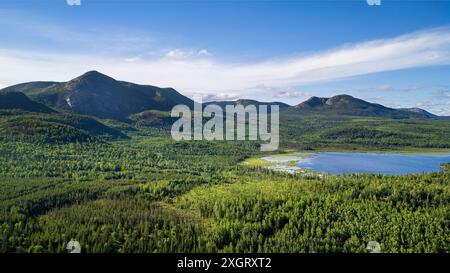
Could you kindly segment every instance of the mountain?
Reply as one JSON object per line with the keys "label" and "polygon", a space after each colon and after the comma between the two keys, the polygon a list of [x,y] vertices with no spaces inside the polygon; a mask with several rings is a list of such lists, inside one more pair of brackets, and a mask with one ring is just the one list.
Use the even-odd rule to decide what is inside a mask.
{"label": "mountain", "polygon": [[[96,71],[90,71],[68,82],[32,82],[20,84],[5,88],[2,92],[13,92],[17,98],[11,99],[3,99],[2,101],[10,101],[7,105],[0,103],[0,108],[25,108],[29,111],[51,111],[52,108],[64,113],[73,113],[117,120],[130,120],[143,124],[166,123],[167,119],[161,116],[159,112],[168,112],[176,105],[181,104],[188,105],[192,109],[194,102],[171,88],[164,88],[148,85],[141,85],[117,80]],[[294,106],[279,102],[260,102],[255,100],[241,99],[234,101],[214,101],[205,103],[204,105],[216,104],[225,109],[225,105],[278,105],[283,113],[290,114],[315,115],[319,114],[328,115],[338,115],[372,117],[399,118],[435,118],[438,117],[422,109],[417,108],[403,109],[395,109],[372,103],[347,95],[338,95],[330,98],[312,97],[306,101]],[[33,100],[28,100],[25,96],[16,93],[21,91]],[[11,101],[18,101],[23,102],[12,105]]]}
{"label": "mountain", "polygon": [[31,100],[25,95],[23,93],[5,90],[0,92],[0,109],[7,110],[17,109],[29,112],[50,113],[54,113],[55,111],[42,104],[36,102]]}
{"label": "mountain", "polygon": [[397,118],[434,118],[436,116],[422,109],[417,108],[405,109],[395,109],[383,106],[383,105],[372,103],[347,95],[338,95],[330,98],[313,97],[293,107],[289,108],[288,112],[291,113],[316,114],[335,115],[361,116],[374,117]]}
{"label": "mountain", "polygon": [[407,111],[410,112],[415,113],[426,116],[432,118],[437,116],[423,109],[419,108],[401,108],[397,110]]}
{"label": "mountain", "polygon": [[35,100],[46,105],[64,112],[69,112],[103,118],[124,119],[128,116],[148,110],[154,110],[167,111],[177,104],[185,104],[189,106],[193,105],[193,101],[182,95],[172,88],[160,88],[155,86],[145,85],[141,85],[117,80],[96,71],[90,71],[68,82],[33,82],[16,85],[7,88],[4,90],[19,90]]}

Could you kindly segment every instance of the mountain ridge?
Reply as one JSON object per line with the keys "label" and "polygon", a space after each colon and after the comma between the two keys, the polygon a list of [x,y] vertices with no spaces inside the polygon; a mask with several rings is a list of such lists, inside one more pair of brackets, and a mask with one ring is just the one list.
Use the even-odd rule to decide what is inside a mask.
{"label": "mountain ridge", "polygon": [[67,82],[32,82],[11,86],[3,90],[19,90],[38,102],[59,110],[63,112],[70,112],[104,118],[124,119],[130,115],[152,109],[167,111],[177,104],[182,104],[193,105],[193,101],[182,95],[172,88],[164,88],[148,85],[141,85],[123,81],[118,81],[113,78],[96,71],[89,71]]}
{"label": "mountain ridge", "polygon": [[353,116],[363,116],[397,118],[436,118],[439,117],[423,109],[417,108],[402,108],[398,109],[387,107],[383,105],[366,101],[346,94],[341,94],[330,97],[316,97],[314,96],[303,102],[292,107],[290,112],[317,114],[335,114]]}
{"label": "mountain ridge", "polygon": [[[163,111],[170,111],[176,104],[184,104],[192,107],[195,102],[172,88],[165,88],[149,85],[142,85],[118,80],[94,70],[85,73],[67,82],[39,81],[19,84],[4,88],[2,92],[11,91],[22,92],[36,102],[62,112],[70,112],[83,115],[95,116],[101,118],[126,119],[130,116],[150,110]],[[251,99],[240,99],[232,101],[212,101],[204,103],[204,105],[217,104],[222,107],[229,104],[246,106],[251,104],[256,105],[280,105],[280,111],[290,114],[301,114],[308,115],[315,114],[397,118],[437,118],[439,117],[423,109],[417,108],[404,108],[396,109],[373,103],[345,94],[341,94],[330,97],[318,97],[314,96],[294,106],[281,102],[262,102]]]}

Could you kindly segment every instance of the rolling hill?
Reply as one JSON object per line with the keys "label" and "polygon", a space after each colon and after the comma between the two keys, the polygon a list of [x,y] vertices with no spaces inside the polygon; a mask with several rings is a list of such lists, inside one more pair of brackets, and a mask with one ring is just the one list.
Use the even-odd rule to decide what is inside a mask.
{"label": "rolling hill", "polygon": [[61,143],[76,142],[97,141],[99,137],[109,139],[124,139],[129,138],[118,130],[109,127],[91,117],[68,113],[59,113],[52,109],[40,103],[34,101],[29,98],[23,93],[9,90],[2,90],[0,93],[0,140],[6,140],[47,143]]}
{"label": "rolling hill", "polygon": [[22,113],[13,112],[11,113],[0,113],[0,140],[6,140],[45,143],[65,143],[76,142],[97,141],[101,139],[109,140],[118,139],[128,139],[128,136],[118,130],[109,127],[91,117],[83,116],[72,114],[64,114],[54,113],[50,114],[40,113]]}
{"label": "rolling hill", "polygon": [[0,110],[10,110],[14,109],[19,110],[30,112],[47,113],[55,113],[55,111],[44,105],[31,100],[25,95],[23,93],[5,90],[0,92]]}
{"label": "rolling hill", "polygon": [[320,114],[330,116],[343,115],[348,116],[371,117],[377,117],[401,119],[406,118],[435,118],[436,116],[422,109],[416,108],[409,108],[395,109],[383,106],[383,105],[372,103],[347,95],[338,95],[330,98],[313,97],[293,107],[290,107],[287,112],[289,114],[301,114],[305,115],[312,114]]}

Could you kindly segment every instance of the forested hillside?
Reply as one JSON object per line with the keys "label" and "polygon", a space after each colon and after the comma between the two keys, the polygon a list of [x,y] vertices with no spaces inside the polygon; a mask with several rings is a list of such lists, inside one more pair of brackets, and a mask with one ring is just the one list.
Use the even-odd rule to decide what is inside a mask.
{"label": "forested hillside", "polygon": [[[290,174],[240,163],[249,158],[267,156],[260,152],[258,141],[196,141],[174,142],[169,135],[174,118],[170,118],[170,109],[175,103],[193,103],[174,90],[117,81],[97,72],[90,72],[66,83],[44,82],[27,83],[8,88],[0,93],[0,252],[66,252],[66,244],[73,239],[79,241],[83,252],[239,252],[365,252],[368,241],[379,241],[383,252],[448,252],[450,248],[450,176],[447,163],[441,172],[400,176],[359,174],[347,175],[332,175],[317,173]],[[345,96],[330,98],[316,98],[294,107],[275,102],[280,106],[280,152],[291,151],[355,150],[402,151],[411,149],[448,151],[450,147],[450,120],[416,110],[393,109]],[[248,100],[239,100],[231,103],[245,105],[258,102]]]}

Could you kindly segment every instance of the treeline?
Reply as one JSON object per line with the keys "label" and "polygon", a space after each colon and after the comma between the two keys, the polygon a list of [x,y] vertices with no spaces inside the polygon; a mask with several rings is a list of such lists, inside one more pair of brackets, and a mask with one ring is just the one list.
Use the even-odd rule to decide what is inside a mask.
{"label": "treeline", "polygon": [[370,118],[330,117],[325,116],[307,117],[292,117],[286,116],[279,123],[284,125],[280,127],[282,146],[293,147],[304,149],[327,148],[340,148],[342,147],[366,149],[375,148],[385,148],[395,149],[412,147],[429,148],[450,148],[450,139],[446,136],[450,135],[450,130],[449,121],[441,120],[397,120]]}
{"label": "treeline", "polygon": [[[334,176],[319,177],[282,174],[256,168],[240,167],[236,170],[213,177],[193,177],[172,179],[168,173],[165,180],[151,181],[100,181],[74,182],[50,180],[23,180],[3,182],[1,225],[2,251],[13,252],[65,252],[66,243],[73,239],[79,241],[85,252],[322,252],[365,252],[368,241],[379,241],[383,252],[447,252],[450,246],[449,207],[450,194],[449,187],[450,176],[448,172],[402,176],[366,175]],[[18,184],[17,188],[11,187],[11,183]]]}
{"label": "treeline", "polygon": [[233,166],[258,150],[258,144],[243,142],[196,142],[198,141],[175,143],[170,140],[156,139],[106,143],[75,143],[60,145],[54,145],[38,144],[32,145],[20,142],[0,142],[0,176],[17,177],[60,177],[72,179],[79,181],[96,178],[107,179],[147,179],[149,175],[172,172],[174,175],[178,173],[209,173],[214,174],[226,166]]}
{"label": "treeline", "polygon": [[447,252],[450,247],[450,228],[449,223],[450,177],[448,173],[400,176],[366,175],[354,175],[341,177],[329,176],[325,178],[296,176],[281,178],[277,175],[252,173],[252,177],[238,183],[216,186],[212,188],[197,188],[178,198],[175,203],[178,207],[198,212],[202,218],[215,220],[210,229],[212,249],[233,252],[364,252],[368,241],[379,241],[384,252]]}

